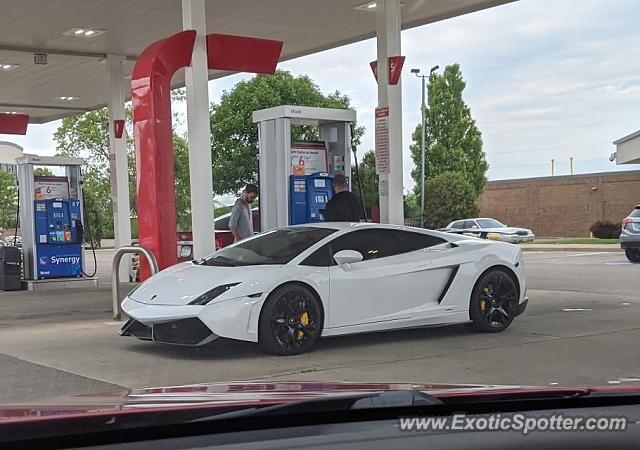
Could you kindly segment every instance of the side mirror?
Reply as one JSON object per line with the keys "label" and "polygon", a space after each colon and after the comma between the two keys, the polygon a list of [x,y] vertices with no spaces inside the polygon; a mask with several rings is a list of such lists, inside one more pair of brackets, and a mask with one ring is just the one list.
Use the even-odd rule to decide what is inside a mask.
{"label": "side mirror", "polygon": [[355,250],[341,250],[333,255],[334,260],[340,265],[350,264],[362,261],[364,256],[359,252]]}

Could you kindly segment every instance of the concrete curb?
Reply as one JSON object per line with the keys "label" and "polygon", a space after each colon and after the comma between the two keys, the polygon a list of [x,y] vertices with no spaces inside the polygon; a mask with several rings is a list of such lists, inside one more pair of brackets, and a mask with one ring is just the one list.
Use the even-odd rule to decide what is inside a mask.
{"label": "concrete curb", "polygon": [[551,245],[544,245],[537,246],[535,245],[521,246],[521,248],[524,252],[531,251],[556,252],[586,252],[584,253],[592,252],[615,253],[619,253],[625,251],[618,246],[612,244],[611,247],[613,248],[598,247],[582,246],[573,247],[569,247],[565,245],[557,245],[553,244]]}

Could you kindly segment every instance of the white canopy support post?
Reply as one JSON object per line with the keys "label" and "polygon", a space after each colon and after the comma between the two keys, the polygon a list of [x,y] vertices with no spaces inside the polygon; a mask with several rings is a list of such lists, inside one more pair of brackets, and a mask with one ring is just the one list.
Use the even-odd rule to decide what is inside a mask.
{"label": "white canopy support post", "polygon": [[388,57],[401,56],[401,37],[400,4],[399,0],[378,0],[376,9],[378,84],[378,107],[389,106],[388,126],[389,146],[389,174],[379,174],[380,218],[381,223],[404,224],[403,193],[403,159],[402,136],[402,98],[401,80],[395,85],[389,85],[389,68]]}
{"label": "white canopy support post", "polygon": [[[110,85],[109,118],[109,141],[110,147],[109,154],[111,189],[113,211],[115,246],[117,248],[131,245],[131,234],[128,163],[126,129],[122,128],[121,137],[116,137],[116,121],[125,121],[125,112],[123,63],[126,59],[120,56],[108,55],[107,60],[107,67]],[[119,274],[122,279],[128,279],[129,267],[127,255],[126,264],[121,264]],[[91,232],[96,220],[88,215],[84,217]]]}
{"label": "white canopy support post", "polygon": [[183,30],[195,30],[197,34],[192,56],[191,66],[185,68],[185,79],[187,103],[187,118],[189,159],[193,243],[193,257],[197,259],[207,256],[215,250],[214,231],[214,211],[212,165],[209,113],[208,76],[208,66],[206,42],[206,25],[205,0],[182,0]]}

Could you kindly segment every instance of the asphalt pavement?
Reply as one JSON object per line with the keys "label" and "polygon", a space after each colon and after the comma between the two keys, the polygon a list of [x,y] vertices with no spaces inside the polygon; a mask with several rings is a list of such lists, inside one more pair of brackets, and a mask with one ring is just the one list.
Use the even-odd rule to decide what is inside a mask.
{"label": "asphalt pavement", "polygon": [[[333,381],[438,382],[547,385],[620,384],[640,381],[640,363],[637,347],[640,336],[640,264],[629,264],[621,252],[574,252],[526,251],[525,266],[528,277],[529,308],[504,333],[478,334],[462,326],[417,329],[322,339],[311,353],[290,357],[278,357],[262,354],[255,344],[221,339],[201,348],[171,347],[118,336],[119,323],[111,319],[110,288],[38,292],[0,293],[0,402],[30,401],[55,396],[112,390],[120,386],[137,387],[255,379]],[[110,263],[109,252],[98,252],[99,261]]]}

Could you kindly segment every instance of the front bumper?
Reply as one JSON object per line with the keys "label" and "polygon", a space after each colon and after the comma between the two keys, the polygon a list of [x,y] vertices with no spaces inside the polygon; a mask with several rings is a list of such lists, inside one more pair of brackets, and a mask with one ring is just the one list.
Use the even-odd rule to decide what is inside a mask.
{"label": "front bumper", "polygon": [[121,331],[120,335],[131,336],[156,342],[180,345],[203,345],[219,337],[253,342],[257,342],[257,326],[263,297],[240,297],[202,306],[198,305],[157,305],[141,303],[127,297],[122,302],[123,312],[137,323],[133,324],[126,323]]}
{"label": "front bumper", "polygon": [[532,235],[522,235],[504,234],[506,235],[502,235],[502,240],[505,242],[516,244],[517,243],[522,243],[533,242],[535,238],[535,235],[531,234]]}
{"label": "front bumper", "polygon": [[177,345],[196,346],[203,345],[213,340],[218,337],[198,318],[192,317],[193,318],[180,319],[167,322],[154,323],[150,326],[144,324],[134,319],[130,319],[119,331],[120,336],[133,336],[143,340],[150,340],[154,342]]}

